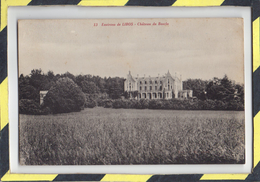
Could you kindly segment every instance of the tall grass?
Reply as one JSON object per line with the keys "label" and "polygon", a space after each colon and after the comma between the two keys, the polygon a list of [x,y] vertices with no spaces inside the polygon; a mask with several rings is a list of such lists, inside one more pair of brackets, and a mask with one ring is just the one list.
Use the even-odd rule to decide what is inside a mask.
{"label": "tall grass", "polygon": [[244,112],[232,111],[179,111],[157,110],[147,110],[92,108],[76,113],[41,116],[36,116],[20,115],[20,163],[23,165],[63,165],[130,164],[193,164],[197,163],[201,164],[222,163],[244,163]]}

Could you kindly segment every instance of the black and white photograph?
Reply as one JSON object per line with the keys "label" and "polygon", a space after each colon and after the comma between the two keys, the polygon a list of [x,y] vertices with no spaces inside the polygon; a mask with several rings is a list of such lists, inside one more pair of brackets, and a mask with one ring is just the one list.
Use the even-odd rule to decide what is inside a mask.
{"label": "black and white photograph", "polygon": [[180,164],[245,164],[244,52],[244,27],[243,18],[141,18],[137,19],[50,19],[18,20],[18,58],[19,130],[19,164],[24,165],[127,165]]}

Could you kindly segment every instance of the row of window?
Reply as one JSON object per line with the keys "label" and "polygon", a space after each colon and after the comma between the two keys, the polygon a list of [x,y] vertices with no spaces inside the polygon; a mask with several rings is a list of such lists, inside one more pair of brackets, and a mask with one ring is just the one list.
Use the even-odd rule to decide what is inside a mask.
{"label": "row of window", "polygon": [[[147,89],[147,86],[144,86],[144,90],[146,91]],[[151,91],[152,90],[152,86],[148,87],[148,89],[149,87]],[[140,86],[140,92],[142,90],[142,86]],[[157,86],[156,87],[155,85],[154,90],[157,90]],[[161,87],[160,85],[159,90],[162,90],[162,86]]]}
{"label": "row of window", "polygon": [[[149,81],[150,84],[153,84],[153,82],[154,81]],[[159,82],[156,80],[154,82],[156,84]],[[144,84],[147,84],[147,81],[145,81],[144,80]],[[140,82],[141,85],[143,82],[141,81]],[[162,84],[162,81],[160,81],[160,84]]]}

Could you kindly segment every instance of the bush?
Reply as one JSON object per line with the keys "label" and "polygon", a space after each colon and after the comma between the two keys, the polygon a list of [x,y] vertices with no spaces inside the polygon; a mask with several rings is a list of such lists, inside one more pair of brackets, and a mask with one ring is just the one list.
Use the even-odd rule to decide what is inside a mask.
{"label": "bush", "polygon": [[97,106],[97,103],[93,100],[87,100],[85,104],[85,107],[88,108],[93,108]]}
{"label": "bush", "polygon": [[40,105],[36,102],[34,100],[26,99],[23,99],[19,100],[19,113],[22,114],[30,114],[37,115],[44,114],[48,114],[50,113],[50,109],[47,107],[42,109]]}
{"label": "bush", "polygon": [[51,87],[46,96],[44,99],[44,105],[45,107],[49,107],[52,113],[66,113],[70,112],[79,111],[84,107],[85,101],[85,96],[81,89],[74,82],[74,81],[67,77],[62,78],[58,79],[54,86]]}
{"label": "bush", "polygon": [[104,107],[111,108],[109,107],[116,108],[125,108],[146,109],[159,109],[180,110],[243,110],[244,108],[242,102],[233,100],[235,101],[226,102],[218,100],[209,100],[211,99],[203,100],[193,100],[185,99],[187,100],[174,99],[166,100],[162,99],[154,100],[142,99],[138,100],[130,99],[132,100],[126,99],[127,100],[117,99],[115,100],[107,100],[103,101],[103,104],[99,104]]}
{"label": "bush", "polygon": [[230,110],[243,110],[244,108],[243,104],[240,102],[233,100],[235,101],[230,101],[227,106],[227,109]]}
{"label": "bush", "polygon": [[115,100],[112,104],[112,107],[115,108],[125,108],[125,105],[123,101],[119,99]]}
{"label": "bush", "polygon": [[206,110],[214,110],[216,105],[216,101],[215,101],[208,99],[209,100],[205,100],[203,103],[203,108],[201,109]]}
{"label": "bush", "polygon": [[149,100],[145,99],[142,99],[138,102],[140,102],[141,109],[145,109],[149,108]]}
{"label": "bush", "polygon": [[108,108],[112,108],[113,104],[113,100],[107,99],[105,100],[104,100],[102,104],[104,106],[102,107]]}

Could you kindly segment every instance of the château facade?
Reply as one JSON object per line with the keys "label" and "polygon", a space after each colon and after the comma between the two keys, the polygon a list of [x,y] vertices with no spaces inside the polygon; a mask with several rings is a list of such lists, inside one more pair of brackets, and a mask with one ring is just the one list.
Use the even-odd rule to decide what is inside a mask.
{"label": "ch\u00e2teau facade", "polygon": [[[124,82],[124,91],[130,93],[130,98],[141,99],[164,99],[181,98],[185,98],[192,97],[194,91],[190,90],[183,90],[183,85],[181,75],[178,77],[175,72],[175,76],[172,76],[169,71],[164,75],[163,76],[151,77],[138,77],[140,76],[134,77],[132,76],[130,70],[128,74],[126,80]],[[137,92],[137,95],[133,93]]]}

